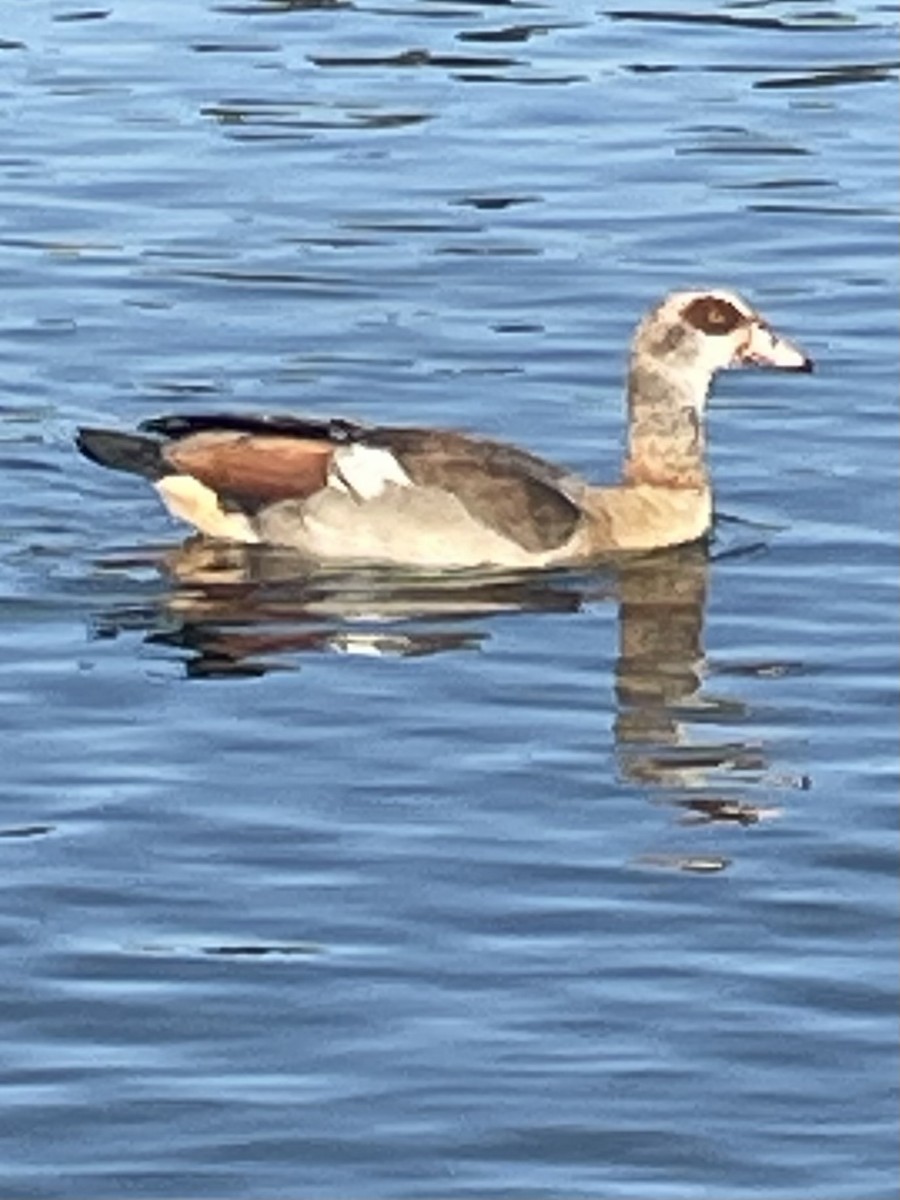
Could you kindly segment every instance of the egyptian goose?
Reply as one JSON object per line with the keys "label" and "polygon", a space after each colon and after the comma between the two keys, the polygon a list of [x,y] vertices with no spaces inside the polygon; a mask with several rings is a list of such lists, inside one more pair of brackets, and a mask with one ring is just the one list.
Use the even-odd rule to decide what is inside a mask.
{"label": "egyptian goose", "polygon": [[427,569],[489,567],[520,569],[588,562],[611,551],[652,549],[694,541],[710,530],[713,498],[705,458],[704,412],[711,381],[718,370],[745,363],[811,372],[812,360],[772,330],[743,298],[727,290],[673,292],[643,318],[633,339],[629,366],[627,447],[621,483],[597,487],[562,468],[509,444],[452,431],[404,427],[372,427],[341,419],[322,421],[282,415],[174,415],[144,421],[137,434],[85,428],[78,432],[77,447],[96,463],[150,478],[171,513],[215,538],[288,547],[315,561],[400,565]]}

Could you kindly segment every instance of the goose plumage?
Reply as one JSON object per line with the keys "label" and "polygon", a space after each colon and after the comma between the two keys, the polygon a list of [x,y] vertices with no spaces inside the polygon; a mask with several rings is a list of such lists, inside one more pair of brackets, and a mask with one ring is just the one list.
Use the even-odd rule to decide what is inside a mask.
{"label": "goose plumage", "polygon": [[812,359],[778,333],[735,291],[715,289],[674,292],[650,310],[639,324],[632,341],[628,372],[626,449],[620,481],[600,486],[514,445],[453,430],[363,424],[339,418],[323,421],[287,415],[178,414],[149,419],[135,432],[80,428],[76,441],[83,454],[101,465],[149,478],[172,514],[210,537],[287,547],[319,562],[390,564],[424,569],[485,568],[540,568],[589,562],[609,552],[654,549],[690,542],[707,534],[712,522],[712,492],[705,451],[706,404],[717,371],[744,364],[811,372]]}

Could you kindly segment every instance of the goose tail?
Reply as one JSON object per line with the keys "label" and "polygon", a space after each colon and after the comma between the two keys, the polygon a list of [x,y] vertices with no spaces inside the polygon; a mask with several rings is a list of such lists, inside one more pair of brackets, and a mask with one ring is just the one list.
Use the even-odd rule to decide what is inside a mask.
{"label": "goose tail", "polygon": [[154,438],[104,429],[82,427],[77,431],[76,444],[81,453],[90,460],[104,467],[137,475],[154,481],[171,472],[171,468],[167,469],[162,456],[162,444]]}

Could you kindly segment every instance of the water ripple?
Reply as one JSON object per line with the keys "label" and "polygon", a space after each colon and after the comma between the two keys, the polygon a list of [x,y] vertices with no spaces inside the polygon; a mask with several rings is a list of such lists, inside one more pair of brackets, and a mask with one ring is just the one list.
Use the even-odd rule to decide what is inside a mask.
{"label": "water ripple", "polygon": [[[4,10],[1,175],[0,593],[4,1068],[0,1137],[6,1193],[63,1200],[197,1196],[590,1196],[880,1200],[895,1191],[897,669],[896,142],[896,10],[875,0],[634,6],[602,13],[584,0],[559,8],[478,0],[219,0],[73,3]],[[638,315],[671,286],[732,283],[814,354],[820,369],[806,388],[776,373],[725,373],[708,408],[718,517],[711,547],[529,577],[431,579],[324,570],[182,537],[141,481],[97,470],[72,450],[78,424],[131,427],[160,410],[283,411],[463,428],[517,442],[600,481],[619,477],[627,342]]]}

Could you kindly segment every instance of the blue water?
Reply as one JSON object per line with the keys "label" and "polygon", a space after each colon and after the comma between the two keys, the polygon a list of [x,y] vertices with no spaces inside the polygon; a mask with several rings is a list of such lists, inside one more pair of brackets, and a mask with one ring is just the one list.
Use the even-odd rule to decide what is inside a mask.
{"label": "blue water", "polygon": [[[610,1200],[889,1200],[897,1183],[897,9],[893,4],[784,1],[631,7],[410,0],[400,3],[120,0],[95,8],[13,0],[0,23],[0,656],[0,952],[4,1045],[0,1092],[0,1195],[11,1197],[600,1197]],[[286,560],[190,542],[137,480],[100,472],[72,450],[77,423],[128,425],[156,413],[226,408],[458,426],[510,439],[599,479],[615,477],[621,444],[621,379],[630,331],[643,310],[672,286],[735,285],[818,360],[812,378],[734,372],[720,380],[710,417],[718,518],[714,543],[576,575],[418,583],[356,573],[300,575]]]}

